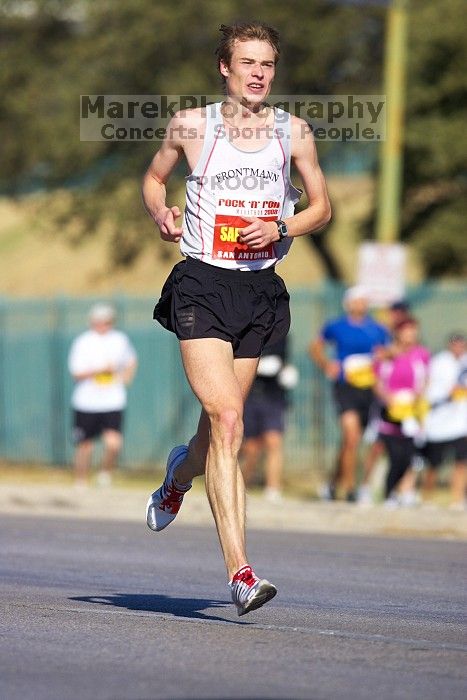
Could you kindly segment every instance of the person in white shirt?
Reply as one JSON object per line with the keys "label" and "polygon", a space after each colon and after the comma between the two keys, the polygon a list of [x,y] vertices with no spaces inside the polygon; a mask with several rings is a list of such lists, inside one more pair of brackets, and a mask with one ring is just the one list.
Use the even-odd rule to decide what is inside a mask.
{"label": "person in white shirt", "polygon": [[94,440],[102,435],[104,451],[101,471],[98,476],[98,482],[102,485],[110,485],[111,476],[123,444],[122,433],[123,416],[126,405],[126,386],[130,384],[134,376],[137,365],[136,353],[126,334],[113,328],[115,317],[114,308],[106,304],[96,304],[91,309],[89,315],[90,329],[79,335],[72,344],[68,359],[68,366],[75,382],[71,401],[73,412],[73,438],[76,445],[74,464],[74,471],[77,484],[86,484],[90,470]]}
{"label": "person in white shirt", "polygon": [[465,494],[467,463],[467,339],[462,333],[452,333],[448,340],[447,349],[433,356],[429,370],[429,379],[426,396],[431,408],[425,422],[426,443],[423,450],[423,455],[428,465],[425,483],[425,491],[431,493],[437,481],[437,468],[451,455],[454,459],[454,466],[451,479],[451,491],[452,507],[463,508],[465,504]]}

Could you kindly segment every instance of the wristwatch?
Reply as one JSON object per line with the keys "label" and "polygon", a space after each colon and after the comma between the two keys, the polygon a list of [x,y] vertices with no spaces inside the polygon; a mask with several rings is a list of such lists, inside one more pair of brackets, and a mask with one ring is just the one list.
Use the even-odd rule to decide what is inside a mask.
{"label": "wristwatch", "polygon": [[277,226],[278,230],[279,237],[279,241],[281,241],[284,239],[289,235],[288,228],[285,222],[281,220],[276,220],[275,222]]}

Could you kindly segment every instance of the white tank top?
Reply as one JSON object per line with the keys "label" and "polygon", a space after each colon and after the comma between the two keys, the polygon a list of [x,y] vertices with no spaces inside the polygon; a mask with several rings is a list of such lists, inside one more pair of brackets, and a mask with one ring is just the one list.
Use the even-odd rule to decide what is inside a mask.
{"label": "white tank top", "polygon": [[292,216],[301,191],[294,188],[290,181],[290,114],[276,107],[273,136],[262,149],[250,152],[240,150],[227,139],[219,102],[206,107],[206,131],[201,156],[192,173],[186,179],[186,205],[183,224],[183,234],[180,246],[182,254],[219,267],[243,270],[254,270],[273,266],[285,257],[293,240],[289,238],[271,244],[261,250],[250,250],[246,244],[237,242],[238,231],[251,223],[242,219],[242,215],[271,221]]}

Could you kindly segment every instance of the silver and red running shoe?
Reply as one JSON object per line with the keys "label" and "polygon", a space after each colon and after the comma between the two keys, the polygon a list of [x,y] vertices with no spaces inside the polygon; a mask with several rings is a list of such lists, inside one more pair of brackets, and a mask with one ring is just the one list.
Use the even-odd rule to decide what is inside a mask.
{"label": "silver and red running shoe", "polygon": [[177,483],[174,478],[174,471],[185,459],[189,448],[185,444],[172,449],[167,460],[167,471],[163,484],[158,490],[151,494],[146,507],[146,519],[148,527],[154,531],[161,531],[173,521],[178,513],[183,501],[184,495],[192,487],[192,482],[181,485]]}
{"label": "silver and red running shoe", "polygon": [[273,598],[277,592],[275,586],[265,579],[259,579],[255,574],[250,565],[245,565],[235,574],[231,582],[228,584],[231,590],[232,599],[237,608],[238,615],[242,616],[260,607]]}

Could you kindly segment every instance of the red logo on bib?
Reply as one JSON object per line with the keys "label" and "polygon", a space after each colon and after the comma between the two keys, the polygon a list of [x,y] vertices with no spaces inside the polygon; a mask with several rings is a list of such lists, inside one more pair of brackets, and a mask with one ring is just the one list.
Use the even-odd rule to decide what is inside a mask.
{"label": "red logo on bib", "polygon": [[[248,260],[259,259],[267,259],[275,257],[272,243],[265,247],[259,250],[252,250],[245,244],[238,241],[239,232],[250,224],[239,216],[216,214],[214,229],[212,257],[216,259]],[[266,221],[275,220],[275,217],[260,217]]]}

